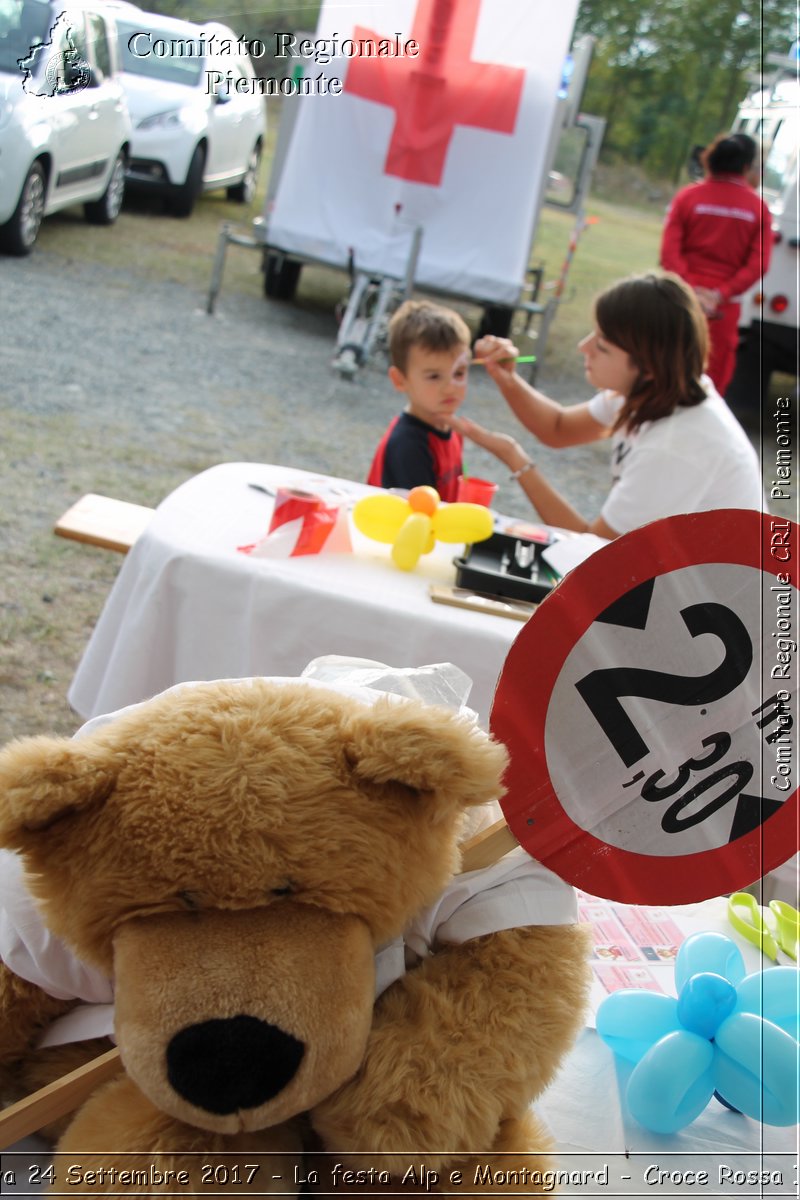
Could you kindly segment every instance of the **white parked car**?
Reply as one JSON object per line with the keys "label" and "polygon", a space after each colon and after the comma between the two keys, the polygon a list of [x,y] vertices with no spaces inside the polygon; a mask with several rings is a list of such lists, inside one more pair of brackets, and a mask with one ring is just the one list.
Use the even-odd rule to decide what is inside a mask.
{"label": "white parked car", "polygon": [[99,224],[115,222],[122,204],[131,125],[117,68],[116,36],[113,19],[86,0],[0,0],[0,251],[23,256],[32,250],[43,217],[73,204],[83,203],[87,220]]}
{"label": "white parked car", "polygon": [[[118,31],[122,78],[133,123],[132,151],[128,167],[128,186],[159,191],[168,198],[171,210],[178,216],[189,216],[201,191],[226,188],[230,198],[248,204],[254,197],[266,128],[266,112],[263,97],[257,93],[252,65],[247,53],[218,53],[218,47],[239,49],[239,39],[230,29],[215,23],[198,25],[170,17],[145,12],[121,0],[108,0],[107,7],[114,13]],[[217,71],[226,79],[243,80],[239,92],[232,85],[215,95],[209,81]]]}

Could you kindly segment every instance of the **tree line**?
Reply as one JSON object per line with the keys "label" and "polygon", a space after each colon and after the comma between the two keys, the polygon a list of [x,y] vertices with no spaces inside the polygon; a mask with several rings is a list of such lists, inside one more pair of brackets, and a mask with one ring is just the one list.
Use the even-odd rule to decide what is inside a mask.
{"label": "tree line", "polygon": [[769,53],[786,55],[797,34],[797,6],[795,0],[581,0],[576,31],[595,35],[597,42],[583,103],[584,110],[607,118],[604,158],[638,163],[652,175],[677,181],[692,146],[705,143],[731,126],[739,102],[772,70],[766,61]]}
{"label": "tree line", "polygon": [[[768,53],[787,53],[797,34],[797,0],[581,0],[575,34],[592,34],[597,40],[583,103],[584,110],[607,118],[603,156],[607,161],[635,162],[650,174],[676,182],[694,144],[705,143],[732,124],[737,107],[763,69]],[[154,9],[193,21],[220,20],[244,36],[271,42],[274,31],[314,31],[320,7],[319,0],[256,0],[249,8],[244,0],[154,0]]]}

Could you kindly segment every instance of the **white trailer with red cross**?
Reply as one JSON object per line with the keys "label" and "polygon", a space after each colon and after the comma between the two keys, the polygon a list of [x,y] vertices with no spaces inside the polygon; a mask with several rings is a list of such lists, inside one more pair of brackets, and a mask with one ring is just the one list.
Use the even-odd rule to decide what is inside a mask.
{"label": "white trailer with red cross", "polygon": [[[283,44],[318,94],[294,94],[285,100],[264,215],[256,231],[263,250],[266,295],[283,300],[292,297],[304,262],[350,271],[351,286],[337,344],[336,366],[350,374],[365,360],[392,306],[412,289],[476,303],[484,309],[482,329],[505,333],[516,309],[539,319],[539,353],[558,295],[545,304],[539,301],[540,272],[529,272],[531,250],[561,131],[566,126],[580,129],[581,147],[575,154],[575,184],[558,178],[554,202],[580,216],[605,125],[597,118],[575,118],[592,48],[589,38],[568,58],[578,0],[417,0],[356,1],[344,6],[324,0],[316,33]],[[566,87],[567,63],[572,69],[572,86]]]}

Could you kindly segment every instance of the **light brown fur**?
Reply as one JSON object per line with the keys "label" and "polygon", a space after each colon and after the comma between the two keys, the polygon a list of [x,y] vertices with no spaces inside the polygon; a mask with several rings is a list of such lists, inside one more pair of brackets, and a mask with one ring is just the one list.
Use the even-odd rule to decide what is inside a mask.
{"label": "light brown fur", "polygon": [[42,1033],[53,1020],[69,1011],[74,1006],[72,1002],[45,995],[38,987],[14,974],[4,963],[0,962],[0,1103],[19,1098],[20,1091],[20,1076],[23,1063],[34,1049]]}
{"label": "light brown fur", "polygon": [[[500,794],[505,752],[465,721],[443,710],[381,699],[371,708],[329,690],[260,682],[203,684],[162,696],[76,741],[40,738],[14,743],[0,754],[0,844],[20,852],[49,927],[87,961],[115,976],[117,1034],[126,1073],[94,1095],[75,1117],[59,1146],[123,1164],[114,1154],[162,1151],[175,1164],[192,1162],[192,1150],[298,1153],[304,1111],[323,1146],[355,1165],[363,1154],[391,1152],[394,1171],[421,1153],[432,1170],[478,1154],[482,1161],[546,1149],[527,1108],[551,1078],[580,1024],[586,986],[584,939],[573,927],[514,929],[440,949],[373,1001],[374,952],[437,896],[456,868],[463,811]],[[46,1070],[33,1046],[40,1029],[66,1006],[0,972],[0,1071]],[[283,1053],[300,1055],[272,1093],[264,1084]],[[243,1038],[239,1058],[217,1039],[220,1027]],[[269,1191],[262,1171],[249,1190]],[[294,1177],[277,1190],[292,1191]]]}
{"label": "light brown fur", "polygon": [[[301,1123],[284,1122],[277,1126],[231,1136],[215,1134],[176,1121],[150,1103],[127,1077],[121,1076],[97,1090],[78,1113],[59,1143],[59,1150],[71,1156],[61,1162],[77,1163],[83,1171],[123,1170],[149,1173],[153,1165],[164,1175],[168,1170],[187,1172],[190,1181],[174,1188],[177,1194],[198,1193],[213,1200],[222,1200],[231,1193],[290,1193],[302,1166]],[[76,1185],[70,1184],[70,1195],[89,1196],[116,1190],[120,1196],[138,1195],[171,1194],[156,1180],[148,1187],[131,1182],[115,1189],[110,1179],[92,1183],[83,1194]],[[108,1149],[129,1148],[124,1158]]]}

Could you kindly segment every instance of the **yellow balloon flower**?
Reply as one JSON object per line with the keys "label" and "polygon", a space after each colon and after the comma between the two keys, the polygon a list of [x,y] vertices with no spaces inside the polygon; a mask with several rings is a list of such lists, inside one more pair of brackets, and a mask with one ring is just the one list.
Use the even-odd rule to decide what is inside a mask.
{"label": "yellow balloon flower", "polygon": [[371,539],[392,545],[392,559],[402,570],[413,570],[421,556],[432,550],[436,540],[448,543],[472,543],[487,539],[493,533],[493,518],[488,509],[480,505],[465,503],[442,504],[435,489],[427,485],[412,488],[407,499],[388,493],[370,495],[358,500],[353,509],[353,519],[357,529]]}

